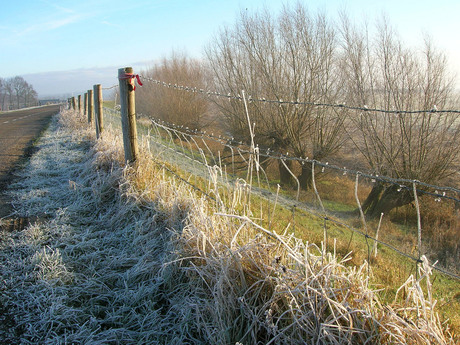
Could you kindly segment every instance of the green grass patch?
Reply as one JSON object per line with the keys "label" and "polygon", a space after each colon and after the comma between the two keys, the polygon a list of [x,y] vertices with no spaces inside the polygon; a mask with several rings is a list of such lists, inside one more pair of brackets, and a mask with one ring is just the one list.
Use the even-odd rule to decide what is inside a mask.
{"label": "green grass patch", "polygon": [[103,107],[112,108],[112,110],[115,106],[115,101],[113,100],[103,100]]}

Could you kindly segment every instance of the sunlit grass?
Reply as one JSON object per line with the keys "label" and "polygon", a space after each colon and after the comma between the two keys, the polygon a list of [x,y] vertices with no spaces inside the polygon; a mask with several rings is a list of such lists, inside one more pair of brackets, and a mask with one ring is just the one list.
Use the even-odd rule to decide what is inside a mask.
{"label": "sunlit grass", "polygon": [[[2,279],[2,307],[16,318],[9,337],[17,343],[118,343],[201,344],[270,343],[295,344],[310,341],[317,343],[402,343],[425,344],[449,343],[449,337],[437,319],[428,292],[421,294],[423,284],[431,281],[426,261],[420,267],[420,283],[409,277],[410,266],[399,273],[402,287],[395,302],[396,289],[377,292],[379,279],[394,282],[389,272],[378,278],[374,265],[392,268],[385,260],[395,254],[381,247],[368,276],[367,245],[356,233],[349,247],[351,233],[348,229],[326,222],[327,238],[324,244],[324,219],[273,200],[269,202],[256,193],[248,194],[243,180],[228,180],[215,169],[208,169],[209,178],[191,175],[176,165],[163,161],[160,152],[150,151],[144,139],[139,161],[131,167],[124,167],[121,134],[108,126],[101,139],[96,141],[93,129],[86,129],[86,123],[72,112],[62,112],[60,119],[38,144],[40,148],[14,188],[18,215],[42,215],[42,221],[16,233],[2,233],[0,261],[4,267]],[[180,179],[176,175],[200,188],[202,193]]]}

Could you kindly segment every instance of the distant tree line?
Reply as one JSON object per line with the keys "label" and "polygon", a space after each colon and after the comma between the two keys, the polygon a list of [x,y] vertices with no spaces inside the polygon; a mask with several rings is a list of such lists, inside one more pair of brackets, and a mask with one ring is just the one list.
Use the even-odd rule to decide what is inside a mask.
{"label": "distant tree line", "polygon": [[34,106],[38,104],[38,95],[33,86],[28,83],[25,79],[19,76],[8,78],[0,78],[0,110],[4,111],[9,110],[18,109],[26,107]]}
{"label": "distant tree line", "polygon": [[[388,110],[446,109],[458,105],[454,85],[454,77],[449,73],[446,56],[435,49],[431,41],[426,39],[421,49],[407,48],[384,16],[374,26],[353,24],[347,15],[342,13],[339,21],[333,21],[324,14],[312,14],[300,3],[293,7],[285,6],[277,16],[267,11],[252,13],[243,10],[234,25],[223,27],[205,49],[206,59],[196,60],[174,53],[146,72],[149,77],[169,83],[213,90],[226,94],[239,95],[244,89],[247,96],[254,99],[263,98],[278,101],[286,100],[297,101],[306,105],[249,102],[248,110],[255,141],[260,147],[268,147],[284,154],[324,161],[341,150],[344,144],[354,145],[356,153],[367,166],[362,168],[377,175],[420,180],[429,183],[438,183],[453,173],[451,164],[459,159],[460,143],[460,122],[456,114],[442,114],[428,111],[419,114],[383,113],[368,111],[350,111],[345,108],[312,106],[311,103],[329,103]],[[138,98],[143,112],[177,124],[201,129],[209,117],[218,118],[225,132],[239,141],[251,143],[248,119],[244,104],[237,100],[212,97],[205,101],[203,95],[157,87],[143,89]],[[400,192],[397,186],[376,182],[363,206],[369,216],[375,217],[414,200],[410,192]],[[278,164],[280,184],[293,184],[292,171],[296,174],[303,189],[311,188],[311,166],[288,161]]]}

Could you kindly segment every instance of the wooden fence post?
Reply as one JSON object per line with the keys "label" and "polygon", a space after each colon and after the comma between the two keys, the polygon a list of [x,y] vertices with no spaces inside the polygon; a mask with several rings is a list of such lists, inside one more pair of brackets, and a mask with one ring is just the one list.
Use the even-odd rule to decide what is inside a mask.
{"label": "wooden fence post", "polygon": [[88,101],[87,100],[88,96],[87,98],[87,93],[85,93],[84,96],[84,116],[88,115],[87,114]]}
{"label": "wooden fence post", "polygon": [[136,125],[135,104],[135,94],[133,67],[118,68],[119,89],[120,95],[121,117],[125,158],[126,163],[131,163],[137,160],[138,154],[137,129]]}
{"label": "wooden fence post", "polygon": [[77,99],[78,107],[78,112],[81,113],[81,105],[82,107],[81,100],[81,95],[78,95]]}
{"label": "wooden fence post", "polygon": [[94,104],[93,99],[93,90],[89,90],[87,91],[88,95],[88,123],[91,124],[92,124],[93,118],[93,108]]}
{"label": "wooden fence post", "polygon": [[76,101],[74,95],[72,98],[71,96],[71,102],[72,108],[75,112],[76,108]]}
{"label": "wooden fence post", "polygon": [[103,130],[103,111],[102,107],[103,103],[102,96],[102,89],[101,84],[97,84],[93,86],[94,94],[95,117],[96,130],[96,134],[97,138],[99,138]]}

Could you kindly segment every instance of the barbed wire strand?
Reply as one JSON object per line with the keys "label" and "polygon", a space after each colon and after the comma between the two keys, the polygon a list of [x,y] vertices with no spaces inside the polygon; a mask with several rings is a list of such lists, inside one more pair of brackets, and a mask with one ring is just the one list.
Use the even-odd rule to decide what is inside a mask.
{"label": "barbed wire strand", "polygon": [[[400,189],[412,190],[411,186],[414,182],[419,186],[436,190],[432,192],[422,189],[417,189],[418,193],[429,195],[436,198],[448,199],[460,203],[460,199],[444,194],[437,191],[451,192],[460,195],[460,189],[453,187],[435,185],[416,180],[389,177],[387,176],[375,175],[351,169],[343,168],[332,164],[326,163],[311,159],[284,155],[268,148],[260,150],[259,155],[266,158],[296,161],[303,165],[307,163],[310,164],[313,162],[318,166],[338,171],[343,173],[343,175],[349,174],[354,175],[358,173],[363,177],[368,179],[374,182],[378,181],[384,183],[390,183],[399,186]],[[219,136],[219,137],[204,132],[187,130],[190,132],[183,132],[183,126],[172,125],[169,129],[178,131],[183,135],[187,134],[191,136],[204,137],[219,143],[222,145],[236,149],[241,153],[246,154],[251,154],[250,149],[243,149],[237,146],[228,143],[236,140],[233,138]],[[149,116],[150,120],[160,126],[160,122],[166,123],[165,121],[159,120]],[[168,125],[161,125],[166,129]]]}
{"label": "barbed wire strand", "polygon": [[[319,214],[306,207],[301,207],[304,205],[294,204],[297,209],[301,208],[300,209],[316,217],[323,219],[325,222],[329,221],[337,225],[343,226],[351,231],[360,235],[365,238],[368,246],[369,247],[368,240],[371,240],[388,248],[394,251],[400,255],[409,259],[419,264],[422,260],[406,253],[394,246],[357,229],[343,222],[337,220],[326,215]],[[186,183],[196,190],[203,194],[215,202],[217,200],[198,187],[187,181],[165,166],[165,169],[172,173],[172,174],[176,176],[182,181]],[[455,279],[460,280],[460,276],[432,264],[429,264],[431,268],[439,272],[449,276]],[[324,231],[325,241],[327,241],[327,228],[328,227],[324,226]],[[183,154],[168,147],[163,144],[160,144],[178,154]],[[261,194],[261,196],[267,198],[267,194]],[[270,196],[274,193],[268,192],[266,193]],[[327,245],[325,242],[324,244],[325,248]],[[204,163],[197,161],[202,164],[205,165]],[[189,159],[193,159],[187,156]],[[368,255],[369,253],[369,248],[368,249]],[[369,254],[368,259],[369,261]]]}
{"label": "barbed wire strand", "polygon": [[[415,181],[418,185],[434,189],[445,191],[449,191],[460,194],[460,189],[453,187],[433,185],[416,180],[390,177],[381,175],[375,175],[341,167],[331,164],[318,161],[313,159],[291,156],[277,152],[270,148],[262,148],[260,154],[262,156],[268,158],[297,161],[302,164],[309,163],[315,161],[315,165],[340,171],[345,174],[350,173],[354,175],[358,172],[365,178],[378,180],[382,182],[387,182],[396,184],[401,183],[406,183],[411,185]],[[228,146],[228,142],[238,143],[240,145],[244,145],[248,146],[241,141],[237,141],[232,137],[226,137],[221,135],[215,136],[204,131],[191,130],[187,127],[175,125],[148,115],[149,118],[157,123],[164,123],[166,127],[170,127],[192,136],[203,136],[220,143],[220,144]],[[234,149],[237,147],[244,153],[251,153],[249,149],[246,150],[233,145]],[[434,193],[433,196],[442,197],[446,196],[439,193]],[[412,187],[404,186],[400,186],[403,188],[412,189]],[[418,192],[427,193],[422,190],[418,190]],[[455,201],[460,201],[459,199],[452,198]],[[267,153],[263,153],[264,149]]]}
{"label": "barbed wire strand", "polygon": [[[366,106],[360,107],[347,106],[343,104],[333,104],[308,102],[273,100],[267,100],[264,98],[254,99],[249,95],[250,101],[256,100],[271,103],[318,106],[333,107],[337,107],[355,110],[370,111],[387,113],[413,114],[430,112],[445,113],[455,113],[460,114],[460,110],[439,110],[435,109],[427,110],[419,110],[409,111],[393,110],[373,109]],[[399,184],[404,183],[411,184],[415,182],[419,185],[427,188],[431,188],[436,190],[451,191],[460,195],[460,189],[452,187],[443,187],[430,184],[415,180],[405,179],[399,179],[383,176],[361,173],[362,176],[370,179],[388,183]],[[192,87],[174,85],[144,76],[139,76],[149,82],[167,87],[185,91],[198,92],[210,96],[225,97],[245,101],[241,95],[233,96],[229,94],[224,94],[213,91],[206,91],[203,89],[199,89]],[[301,164],[310,163],[314,161],[307,158],[297,157],[287,157],[280,153],[276,155],[270,155],[261,153],[261,156],[269,158],[291,160],[300,162]],[[355,174],[357,171],[347,169],[314,160],[317,165],[341,171],[345,173]],[[438,193],[433,193],[422,190],[416,190],[420,193],[427,194],[437,198],[443,198],[450,199],[456,202],[460,202],[457,198]],[[118,87],[118,84],[102,89],[106,90]],[[409,190],[412,188],[405,185],[400,185],[401,188]],[[226,138],[233,141],[233,138]],[[206,134],[203,131],[202,135]]]}
{"label": "barbed wire strand", "polygon": [[[413,261],[417,264],[421,263],[420,252],[420,248],[418,249],[419,257],[417,258],[404,252],[396,247],[377,238],[375,238],[364,232],[357,229],[352,226],[327,215],[323,206],[323,214],[319,214],[303,204],[298,204],[294,203],[294,207],[310,214],[316,217],[323,219],[325,223],[329,221],[335,224],[349,229],[352,233],[356,233],[364,237],[369,248],[368,240],[371,240],[392,250],[402,256]],[[217,202],[216,199],[206,192],[192,183],[186,180],[170,169],[163,163],[156,161],[162,167],[198,192],[201,193],[211,200]],[[204,163],[188,156],[182,152],[175,150],[171,147],[157,141],[156,143],[170,150],[191,160],[199,163],[206,167],[209,167],[207,161]],[[434,264],[430,264],[431,268],[454,279],[460,280],[460,276],[445,269],[439,267]],[[274,194],[270,191],[265,192],[267,193],[259,193],[261,197],[272,199],[269,197]],[[358,171],[355,175],[359,176],[365,176]],[[167,127],[160,124],[156,124],[166,130]],[[312,166],[319,163],[313,160],[312,159]],[[413,189],[417,181],[408,180],[413,183]],[[418,241],[420,247],[420,230],[419,232]],[[117,113],[119,112],[111,110],[111,112]],[[327,229],[325,225],[325,230],[327,233]],[[326,242],[323,246],[327,246]],[[238,147],[232,147],[238,149]],[[278,192],[276,196],[277,199]]]}
{"label": "barbed wire strand", "polygon": [[[366,227],[366,232],[361,231],[343,222],[337,220],[328,216],[324,207],[322,207],[323,214],[319,214],[308,208],[302,207],[304,205],[294,204],[294,207],[299,208],[304,211],[314,216],[323,219],[325,223],[328,221],[344,227],[362,236],[366,239],[366,243],[368,247],[368,264],[370,264],[370,246],[368,241],[371,240],[386,247],[411,260],[418,264],[421,262],[421,247],[418,251],[418,258],[403,252],[403,251],[390,244],[369,235]],[[430,267],[453,278],[460,280],[460,276],[439,267],[430,263]],[[214,201],[216,200],[198,187],[187,181],[172,171],[169,171],[180,179],[190,185],[195,189],[206,195]],[[176,153],[184,156],[190,159],[194,160],[181,152],[173,149],[163,144],[159,143],[161,145],[171,150]],[[419,225],[418,236],[418,244],[420,248],[421,230]],[[327,228],[324,224],[324,241],[327,241]],[[205,166],[208,166],[207,163],[196,161]],[[361,172],[357,172],[355,176],[362,176]],[[268,192],[266,193],[270,196],[274,193]],[[266,198],[266,194],[261,195]],[[325,248],[328,243],[324,243]],[[312,163],[314,169],[314,160]],[[318,194],[317,197],[321,198]]]}
{"label": "barbed wire strand", "polygon": [[[420,110],[389,110],[374,108],[370,108],[364,105],[362,106],[349,106],[344,103],[342,104],[329,103],[296,101],[272,100],[264,98],[253,98],[252,96],[248,96],[249,102],[263,102],[272,104],[287,105],[293,105],[297,106],[304,105],[318,107],[341,108],[351,110],[358,110],[366,112],[373,112],[389,114],[409,114],[432,113],[447,113],[460,114],[460,110],[449,109],[445,110],[437,110],[435,104],[432,109]],[[151,83],[165,87],[188,92],[203,94],[209,96],[221,97],[233,100],[243,101],[244,97],[240,95],[233,95],[230,93],[225,94],[220,92],[207,90],[200,88],[180,85],[169,83],[151,78],[144,75],[139,75],[142,79]]]}
{"label": "barbed wire strand", "polygon": [[[330,107],[383,113],[406,114],[431,113],[451,113],[460,114],[460,110],[437,110],[435,106],[429,110],[414,110],[410,111],[394,110],[388,110],[372,108],[365,106],[360,107],[352,106],[348,106],[344,104],[322,103],[293,101],[269,100],[262,98],[255,99],[248,95],[249,102],[255,101],[283,104],[302,105]],[[197,92],[208,96],[225,97],[229,99],[235,99],[241,101],[245,101],[245,97],[238,95],[225,94],[214,91],[205,90],[194,87],[184,86],[168,83],[145,76],[140,76],[145,80],[152,83],[166,87],[189,92]],[[460,190],[452,187],[443,187],[430,184],[415,180],[405,179],[398,179],[385,176],[380,176],[361,173],[362,176],[376,181],[397,184],[405,183],[410,184],[415,183],[426,188],[431,188],[436,190],[451,191],[460,195]],[[268,156],[262,153],[261,156],[277,159],[286,159],[300,162],[301,164],[310,163],[314,161],[300,157],[285,157],[281,154]],[[444,198],[452,200],[460,203],[460,199],[442,194],[429,192],[419,189],[417,192],[430,195],[437,198]],[[344,173],[348,172],[353,174],[358,172],[351,170],[330,165],[330,168],[338,170]],[[316,161],[316,164],[325,168],[329,164]],[[400,185],[401,189],[411,190],[411,186]]]}
{"label": "barbed wire strand", "polygon": [[113,85],[109,87],[102,87],[102,90],[108,90],[113,89],[119,87],[119,85]]}

